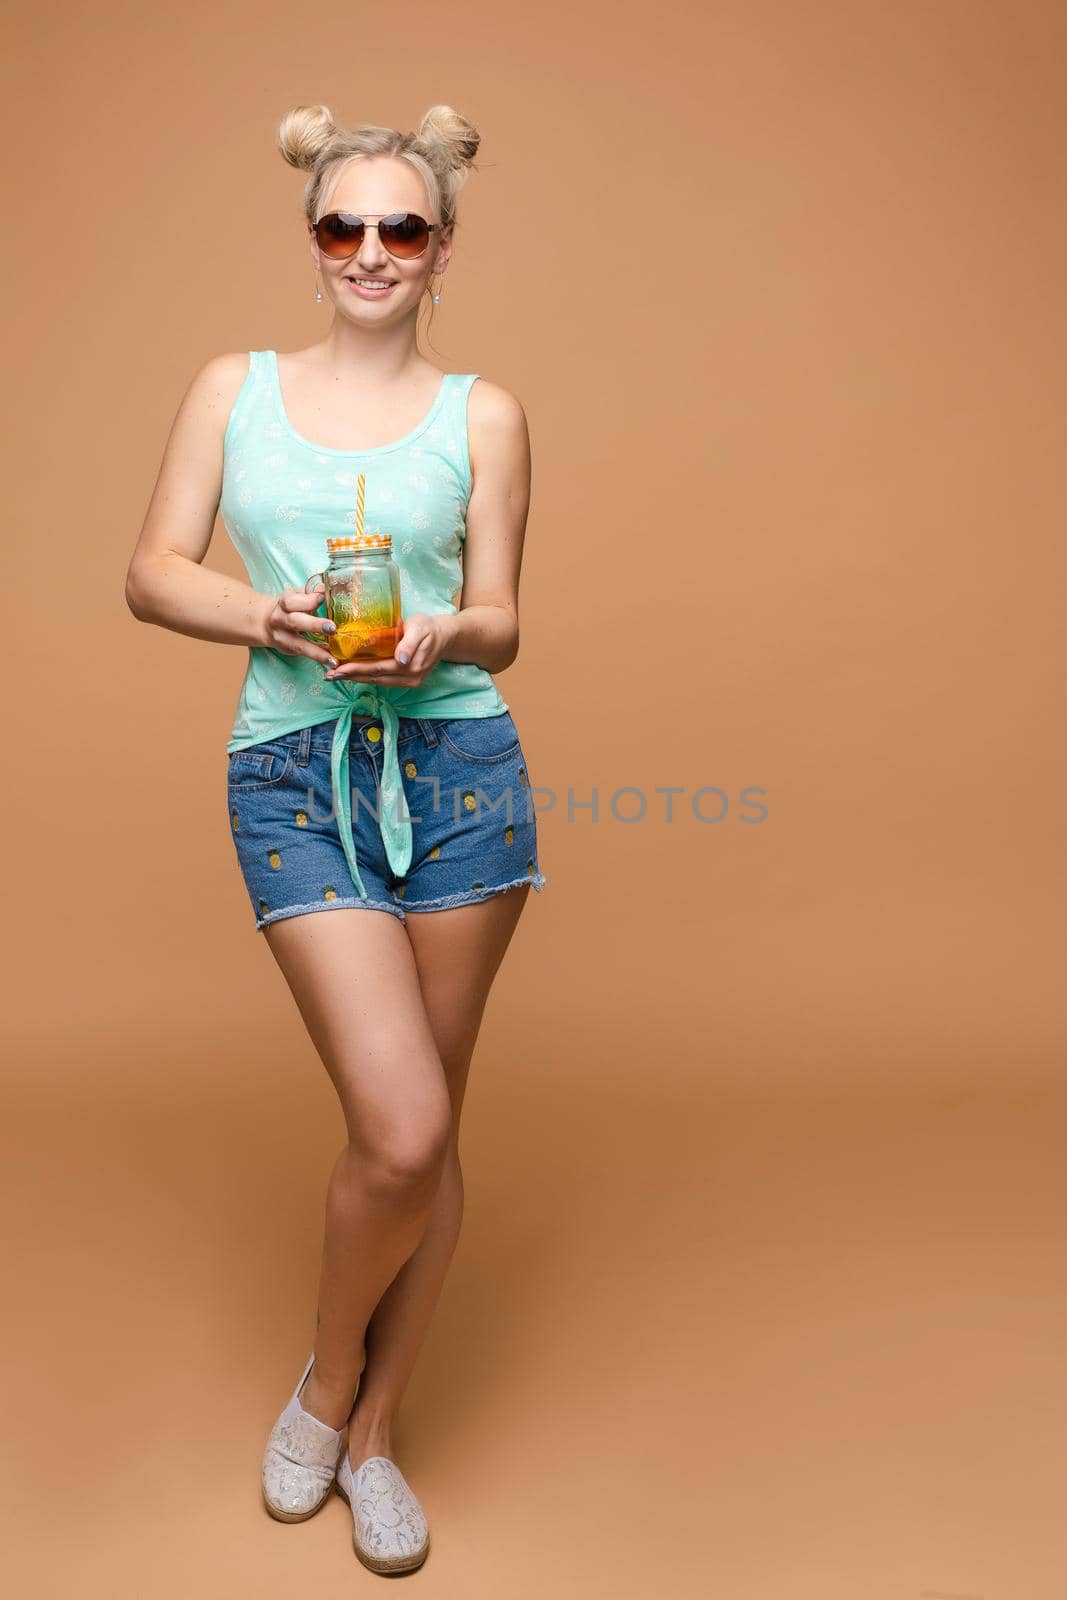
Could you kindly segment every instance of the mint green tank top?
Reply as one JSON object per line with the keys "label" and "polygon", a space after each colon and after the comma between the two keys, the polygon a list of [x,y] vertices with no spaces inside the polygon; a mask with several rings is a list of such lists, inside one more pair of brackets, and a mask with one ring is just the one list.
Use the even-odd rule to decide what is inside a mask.
{"label": "mint green tank top", "polygon": [[[255,591],[273,595],[297,587],[327,566],[326,537],[354,532],[357,474],[365,473],[364,530],[392,534],[392,555],[400,572],[402,613],[455,614],[462,589],[462,554],[471,484],[466,399],[479,374],[445,374],[433,405],[414,430],[391,444],[356,452],[317,445],[295,432],[284,409],[275,351],[251,351],[248,374],[233,404],[225,432],[220,516]],[[352,837],[348,745],[352,714],[370,714],[382,719],[383,745],[380,824],[389,864],[401,877],[411,864],[412,836],[397,759],[398,717],[454,718],[495,716],[509,710],[490,673],[477,665],[440,660],[417,687],[324,681],[322,664],[270,648],[251,647],[227,751],[232,752],[313,725],[338,719],[331,754],[334,810],[353,881],[365,899]]]}

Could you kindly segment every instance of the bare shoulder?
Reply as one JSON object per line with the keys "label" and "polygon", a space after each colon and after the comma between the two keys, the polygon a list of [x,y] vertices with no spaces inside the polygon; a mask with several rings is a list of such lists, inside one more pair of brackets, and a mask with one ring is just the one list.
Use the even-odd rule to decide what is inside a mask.
{"label": "bare shoulder", "polygon": [[478,381],[472,385],[469,397],[469,420],[474,425],[482,425],[486,430],[523,432],[526,427],[525,411],[519,399],[508,389],[483,377],[479,377]]}
{"label": "bare shoulder", "polygon": [[231,352],[210,357],[196,372],[188,387],[184,403],[191,405],[209,421],[214,421],[218,428],[219,438],[223,435],[230,412],[249,372],[250,362],[249,352]]}
{"label": "bare shoulder", "polygon": [[528,476],[530,472],[530,443],[527,419],[522,404],[514,394],[503,386],[480,377],[470,388],[468,403],[468,437],[472,474],[475,479],[486,470]]}

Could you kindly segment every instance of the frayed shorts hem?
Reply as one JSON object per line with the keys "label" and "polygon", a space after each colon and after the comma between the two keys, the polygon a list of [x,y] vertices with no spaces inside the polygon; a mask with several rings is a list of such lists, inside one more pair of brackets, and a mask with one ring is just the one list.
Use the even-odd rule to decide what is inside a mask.
{"label": "frayed shorts hem", "polygon": [[407,911],[420,912],[432,912],[480,902],[516,887],[531,886],[540,893],[549,880],[543,874],[538,873],[532,877],[528,875],[478,891],[468,891],[423,902],[412,902],[404,908],[389,903],[356,897],[344,897],[328,901],[318,901],[281,908],[255,920],[256,932],[275,922],[297,916],[339,909],[357,908],[384,911],[404,922]]}
{"label": "frayed shorts hem", "polygon": [[496,886],[488,887],[479,891],[468,891],[423,902],[405,902],[406,910],[413,912],[436,911],[479,902],[510,889],[521,886],[532,886],[537,892],[541,891],[548,881],[544,875],[538,873],[533,876],[527,875]]}
{"label": "frayed shorts hem", "polygon": [[258,932],[271,923],[296,916],[345,908],[373,909],[387,912],[403,921],[404,913],[402,909],[385,902],[380,902],[354,896],[340,898],[329,901],[318,901],[281,908],[257,919],[255,925]]}

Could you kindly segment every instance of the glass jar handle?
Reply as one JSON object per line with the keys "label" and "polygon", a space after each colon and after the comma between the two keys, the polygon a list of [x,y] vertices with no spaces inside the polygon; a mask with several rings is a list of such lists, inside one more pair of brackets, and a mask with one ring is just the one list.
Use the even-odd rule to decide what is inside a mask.
{"label": "glass jar handle", "polygon": [[[310,575],[305,585],[305,593],[310,593],[313,585],[322,582],[324,590],[328,592],[325,580],[325,573],[321,572]],[[325,644],[328,642],[328,636],[321,633],[313,633],[306,635],[317,642]],[[319,604],[326,607],[327,615],[329,609],[326,603],[326,594]],[[316,606],[316,612],[320,609]]]}

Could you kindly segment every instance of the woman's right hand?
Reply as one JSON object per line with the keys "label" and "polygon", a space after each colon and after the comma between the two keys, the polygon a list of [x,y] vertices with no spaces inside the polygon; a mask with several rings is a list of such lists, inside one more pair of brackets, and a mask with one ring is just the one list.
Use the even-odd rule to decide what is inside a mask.
{"label": "woman's right hand", "polygon": [[319,583],[310,594],[302,589],[291,588],[283,590],[263,618],[263,645],[289,655],[302,655],[329,666],[337,665],[335,659],[318,641],[305,637],[309,633],[329,633],[335,631],[335,623],[313,614],[325,595],[324,585]]}

